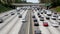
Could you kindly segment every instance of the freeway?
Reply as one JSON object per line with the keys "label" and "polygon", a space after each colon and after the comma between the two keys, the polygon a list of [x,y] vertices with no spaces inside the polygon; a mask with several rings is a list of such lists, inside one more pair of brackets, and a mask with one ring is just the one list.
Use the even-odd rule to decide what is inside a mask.
{"label": "freeway", "polygon": [[[19,11],[15,10],[11,10],[11,11],[0,14],[0,18],[4,19],[3,20],[2,24],[1,22],[0,25],[0,34],[36,34],[36,32],[35,30],[40,30],[38,31],[37,32],[37,33],[44,34],[60,34],[60,25],[57,27],[53,27],[57,25],[52,26],[52,23],[58,23],[58,21],[57,20],[53,20],[52,21],[51,16],[49,16],[50,20],[47,20],[46,17],[48,17],[47,14],[44,13],[44,11],[44,10],[49,11],[51,10],[41,9],[43,10],[37,10],[37,8],[35,9],[34,10],[31,6],[31,8],[24,10],[23,8],[18,10],[21,10]],[[38,25],[40,26],[35,26],[35,22],[33,21],[35,20],[36,18],[37,22],[36,23],[40,24]],[[48,26],[46,28],[43,23],[46,22],[48,23]],[[44,19],[44,20],[44,21],[39,20],[42,19],[41,17],[44,17]],[[36,16],[35,17],[35,19],[34,19],[33,17],[32,19],[32,16]],[[40,17],[37,17],[40,15],[42,16]],[[9,14],[6,16],[4,15]],[[40,13],[42,13],[43,11],[43,14]],[[53,17],[53,12],[52,15]],[[18,17],[20,16],[21,18]],[[13,12],[13,16],[12,14]],[[38,14],[39,12],[39,15]],[[21,17],[21,16],[22,16],[23,17]],[[40,31],[41,32],[39,32],[39,31]]]}

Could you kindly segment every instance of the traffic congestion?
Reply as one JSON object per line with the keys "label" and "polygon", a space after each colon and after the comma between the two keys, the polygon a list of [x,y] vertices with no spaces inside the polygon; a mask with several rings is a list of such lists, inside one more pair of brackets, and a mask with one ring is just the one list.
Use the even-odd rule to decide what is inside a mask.
{"label": "traffic congestion", "polygon": [[[31,19],[33,22],[32,22],[34,26],[33,26],[34,28],[33,28],[34,34],[60,34],[60,14],[57,13],[57,12],[54,12],[48,9],[48,10],[41,7],[38,7],[38,6],[32,6],[30,7],[30,6],[26,7],[24,6],[24,7],[17,7],[16,9],[10,11],[2,14],[0,14],[0,34],[18,34],[18,32],[22,30],[22,32],[20,34],[22,33],[24,34],[23,32],[25,32],[27,28],[27,25],[30,25],[28,24],[28,19],[27,18],[29,18],[28,16],[30,15],[28,15],[29,14],[29,10],[31,10],[31,12],[32,12],[30,16],[32,16],[32,19]],[[28,26],[28,27],[30,27]],[[27,15],[28,15],[28,16]]]}

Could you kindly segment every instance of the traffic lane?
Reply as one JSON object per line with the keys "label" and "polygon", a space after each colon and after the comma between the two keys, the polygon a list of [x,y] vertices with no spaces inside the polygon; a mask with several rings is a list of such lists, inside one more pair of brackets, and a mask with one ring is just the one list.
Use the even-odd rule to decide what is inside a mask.
{"label": "traffic lane", "polygon": [[[16,25],[15,25],[14,29],[12,28],[12,30],[9,31],[9,33],[6,34],[13,34],[14,32],[16,34],[18,33],[19,29],[21,29],[21,26],[22,26],[21,18],[19,22],[20,23],[20,28],[16,29]],[[28,11],[24,12],[23,16],[25,17],[26,14],[27,12]],[[14,30],[15,28],[16,30]],[[22,17],[23,18],[23,17]],[[18,30],[18,31],[17,30]],[[10,31],[11,31],[11,32]],[[13,31],[13,32],[12,32]]]}
{"label": "traffic lane", "polygon": [[[14,15],[9,14],[8,16],[4,17],[1,18],[4,20],[4,21],[13,16]],[[13,14],[16,15],[16,14],[17,13]]]}
{"label": "traffic lane", "polygon": [[0,34],[7,34],[8,32],[12,27],[18,20],[18,16],[16,16],[15,19],[14,19],[3,28],[0,30]]}
{"label": "traffic lane", "polygon": [[53,34],[60,34],[60,32],[55,28],[51,26],[50,25],[49,29],[52,33]]}
{"label": "traffic lane", "polygon": [[42,34],[50,34],[52,33],[48,30],[49,29],[43,26],[43,22],[39,20],[41,19],[39,18],[38,17],[36,12],[35,14],[39,24],[39,28],[42,32]]}
{"label": "traffic lane", "polygon": [[[51,33],[52,33],[52,32],[48,29]],[[59,33],[59,32],[58,31],[58,33]]]}
{"label": "traffic lane", "polygon": [[4,27],[9,23],[11,22],[9,21],[11,21],[18,15],[13,15],[13,16],[9,18],[2,23],[0,25],[0,30]]}
{"label": "traffic lane", "polygon": [[18,22],[16,22],[14,27],[10,28],[12,29],[6,34],[18,34],[19,30],[21,30],[21,29],[23,22],[22,24],[21,19],[19,19]]}
{"label": "traffic lane", "polygon": [[5,17],[6,14],[10,14],[10,12],[15,12],[17,10],[11,10],[0,14],[0,17]]}
{"label": "traffic lane", "polygon": [[29,13],[27,11],[24,13],[27,13],[25,17],[25,18],[27,22],[22,24],[22,26],[19,32],[17,33],[20,34],[27,34],[28,33],[28,29],[29,23],[28,25],[29,21],[28,23],[29,17]]}
{"label": "traffic lane", "polygon": [[22,19],[25,19],[28,12],[28,10],[27,10],[21,14],[24,14],[22,15]]}
{"label": "traffic lane", "polygon": [[[8,16],[4,17],[2,17],[4,21],[5,20],[11,17],[12,16],[13,16],[12,14],[11,16],[11,12]],[[13,12],[16,13],[14,15],[18,13],[15,11]],[[19,12],[20,13],[24,12],[22,11],[23,12]]]}
{"label": "traffic lane", "polygon": [[[54,22],[59,23],[55,20],[50,19],[51,24]],[[59,25],[56,29],[60,32],[60,25],[58,24]]]}
{"label": "traffic lane", "polygon": [[[9,14],[5,14],[8,16],[3,15],[5,16],[1,16],[0,14],[0,18],[4,21],[11,17],[13,15]],[[15,12],[15,11],[14,10],[14,12]]]}
{"label": "traffic lane", "polygon": [[26,30],[27,23],[23,23],[19,32],[17,33],[20,34],[25,34]]}
{"label": "traffic lane", "polygon": [[48,22],[49,26],[47,28],[50,32],[52,34],[59,34],[60,33],[57,29],[52,26],[50,21],[46,20],[44,21],[47,22]]}
{"label": "traffic lane", "polygon": [[[10,24],[10,20],[11,22],[17,15],[18,14],[14,15],[13,16],[2,23],[0,24],[1,26],[0,25],[0,30],[5,27],[9,22]],[[20,12],[21,13],[24,11]]]}
{"label": "traffic lane", "polygon": [[43,26],[39,26],[39,30],[40,29],[42,34],[52,34],[48,28]]}
{"label": "traffic lane", "polygon": [[[47,20],[45,19],[46,22],[48,22],[49,26],[48,28],[52,34],[59,34],[60,32],[55,28],[51,25],[53,23],[49,20]],[[45,17],[44,14],[43,16]],[[53,19],[52,21],[54,21]],[[51,31],[51,29],[52,29],[52,30]],[[53,31],[53,32],[52,33],[52,31]]]}
{"label": "traffic lane", "polygon": [[51,24],[54,22],[58,23],[59,26],[56,28],[60,33],[60,27],[59,23],[55,20],[50,19]]}
{"label": "traffic lane", "polygon": [[[21,22],[24,16],[25,19],[26,15],[27,11],[23,13],[25,14],[21,15],[23,16],[22,19],[19,20],[19,21],[15,26],[9,33],[10,34],[18,34],[19,30],[21,30],[21,28],[23,24],[22,22]],[[18,25],[17,26],[17,24],[18,24]]]}

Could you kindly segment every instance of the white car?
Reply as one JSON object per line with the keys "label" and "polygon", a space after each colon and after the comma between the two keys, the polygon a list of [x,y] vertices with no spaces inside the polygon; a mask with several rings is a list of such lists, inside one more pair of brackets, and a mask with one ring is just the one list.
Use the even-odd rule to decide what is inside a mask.
{"label": "white car", "polygon": [[52,20],[56,20],[57,18],[57,16],[56,15],[52,15],[51,18]]}
{"label": "white car", "polygon": [[53,13],[49,10],[46,10],[46,14],[49,16],[53,15],[51,14]]}
{"label": "white car", "polygon": [[26,19],[22,19],[22,22],[25,23],[27,22]]}
{"label": "white car", "polygon": [[57,21],[59,24],[60,26],[60,16],[58,16]]}
{"label": "white car", "polygon": [[19,11],[20,11],[20,7],[17,7],[16,10]]}
{"label": "white car", "polygon": [[54,27],[58,27],[59,25],[59,23],[55,22],[53,22],[52,25]]}
{"label": "white car", "polygon": [[41,14],[45,13],[45,9],[42,9],[41,13],[40,11]]}

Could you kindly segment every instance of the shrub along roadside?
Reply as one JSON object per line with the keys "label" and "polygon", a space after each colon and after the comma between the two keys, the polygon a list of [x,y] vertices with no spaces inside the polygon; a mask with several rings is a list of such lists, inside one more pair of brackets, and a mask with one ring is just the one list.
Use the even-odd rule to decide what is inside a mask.
{"label": "shrub along roadside", "polygon": [[7,7],[3,6],[5,5],[0,4],[0,13],[5,12],[12,9],[13,8]]}

